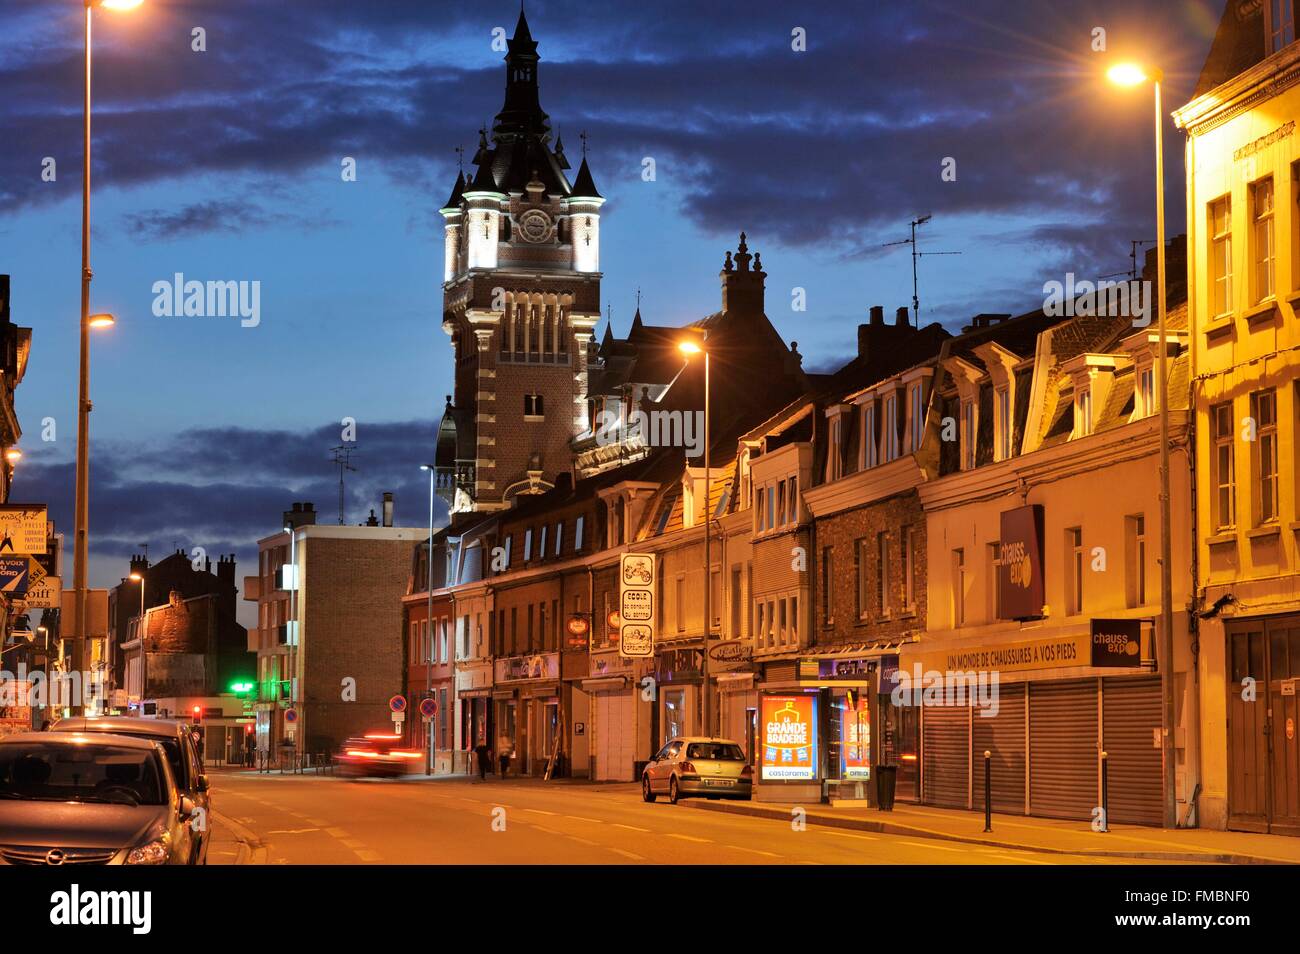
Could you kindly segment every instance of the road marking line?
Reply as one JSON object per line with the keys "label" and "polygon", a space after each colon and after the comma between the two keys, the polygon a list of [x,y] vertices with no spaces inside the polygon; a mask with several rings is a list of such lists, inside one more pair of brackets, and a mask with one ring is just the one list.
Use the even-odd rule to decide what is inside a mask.
{"label": "road marking line", "polygon": [[619,823],[611,823],[613,827],[616,827],[639,832],[647,833],[651,831],[650,829]]}
{"label": "road marking line", "polygon": [[336,838],[342,839],[349,837],[349,833],[344,829],[336,827],[325,828],[326,833]]}
{"label": "road marking line", "polygon": [[541,810],[533,808],[526,808],[522,810],[527,812],[540,814],[550,816],[554,816],[559,813],[549,811]]}
{"label": "road marking line", "polygon": [[723,847],[744,852],[748,852],[775,858],[780,857],[777,853],[734,845],[724,845]]}
{"label": "road marking line", "polygon": [[306,818],[305,820],[309,823],[323,828],[330,824],[326,820],[314,818]]}
{"label": "road marking line", "polygon": [[575,820],[597,824],[603,823],[603,821],[599,819],[589,818],[581,816],[565,815],[564,817]]}
{"label": "road marking line", "polygon": [[693,842],[704,843],[713,843],[710,839],[701,838],[677,833],[668,833],[666,837],[670,837]]}
{"label": "road marking line", "polygon": [[355,853],[364,861],[371,862],[377,862],[381,860],[381,855],[373,850],[365,849],[354,849]]}
{"label": "road marking line", "polygon": [[535,830],[554,835],[562,834],[555,830],[549,829],[542,826],[533,824],[528,826],[534,828]]}
{"label": "road marking line", "polygon": [[927,843],[912,841],[899,841],[898,844],[908,845],[915,847],[927,848],[952,852],[960,852],[962,849]]}
{"label": "road marking line", "polygon": [[644,857],[632,852],[623,849],[612,847],[608,847],[608,850],[633,860],[640,861],[645,861]]}
{"label": "road marking line", "polygon": [[865,840],[879,840],[879,836],[872,836],[856,834],[847,832],[830,830],[826,829],[820,829],[825,834],[841,837],[844,837]]}
{"label": "road marking line", "polygon": [[359,849],[363,849],[365,846],[364,842],[354,839],[347,838],[343,839],[340,839],[340,842],[347,847],[355,851]]}
{"label": "road marking line", "polygon": [[570,835],[566,835],[571,840],[589,846],[596,846],[598,843],[578,836]]}
{"label": "road marking line", "polygon": [[315,828],[309,828],[289,830],[271,830],[266,833],[269,834],[296,834],[314,832],[318,831],[321,829],[313,827]]}

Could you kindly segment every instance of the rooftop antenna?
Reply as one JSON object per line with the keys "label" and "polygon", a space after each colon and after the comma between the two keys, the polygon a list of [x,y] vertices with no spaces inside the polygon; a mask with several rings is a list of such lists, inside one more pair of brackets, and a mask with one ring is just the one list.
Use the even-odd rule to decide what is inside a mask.
{"label": "rooftop antenna", "polygon": [[885,244],[881,247],[888,247],[906,244],[911,245],[912,268],[913,278],[913,316],[914,326],[919,328],[919,297],[917,264],[919,258],[928,255],[961,255],[960,251],[919,252],[917,245],[917,228],[931,221],[933,215],[928,213],[910,222],[910,238]]}
{"label": "rooftop antenna", "polygon": [[149,544],[147,542],[139,544],[143,551],[143,557],[147,565],[148,562],[148,548]]}
{"label": "rooftop antenna", "polygon": [[458,156],[458,170],[463,174],[463,162],[464,148],[461,144],[453,148]]}
{"label": "rooftop antenna", "polygon": [[587,146],[588,134],[584,129],[579,136],[581,142],[582,155],[585,160],[587,153]]}
{"label": "rooftop antenna", "polygon": [[1137,261],[1137,253],[1140,247],[1144,245],[1154,245],[1156,240],[1130,240],[1131,250],[1130,256],[1131,262],[1131,266],[1128,272],[1117,272],[1102,276],[1103,279],[1113,278],[1124,274],[1128,275],[1130,280],[1134,281],[1137,279],[1139,272]]}
{"label": "rooftop antenna", "polygon": [[339,518],[338,522],[340,526],[344,524],[344,480],[346,471],[356,472],[357,468],[350,465],[350,455],[357,449],[355,443],[351,446],[344,444],[332,448],[333,456],[333,462],[339,469]]}

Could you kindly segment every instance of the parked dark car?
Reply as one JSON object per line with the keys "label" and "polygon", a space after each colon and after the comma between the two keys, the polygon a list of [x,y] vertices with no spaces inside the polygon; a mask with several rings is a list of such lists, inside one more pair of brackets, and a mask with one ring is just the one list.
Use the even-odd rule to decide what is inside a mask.
{"label": "parked dark car", "polygon": [[66,717],[53,725],[52,731],[65,732],[109,733],[152,740],[161,744],[181,792],[193,801],[204,822],[196,833],[199,844],[199,863],[206,864],[210,835],[210,815],[211,807],[208,778],[204,773],[194,728],[183,720],[112,716],[96,718]]}
{"label": "parked dark car", "polygon": [[145,864],[196,864],[199,859],[199,846],[193,830],[196,804],[179,789],[162,746],[151,740],[100,733],[32,732],[0,738],[0,864],[16,865]]}

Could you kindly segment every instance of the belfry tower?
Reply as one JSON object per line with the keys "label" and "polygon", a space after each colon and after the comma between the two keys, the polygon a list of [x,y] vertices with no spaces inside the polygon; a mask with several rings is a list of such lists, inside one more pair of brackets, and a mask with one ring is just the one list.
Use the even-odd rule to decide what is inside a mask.
{"label": "belfry tower", "polygon": [[596,188],[584,154],[572,183],[565,172],[572,168],[559,137],[552,143],[550,119],[539,103],[537,47],[523,12],[507,45],[505,101],[489,132],[481,129],[472,175],[459,174],[441,213],[445,221],[443,328],[452,339],[455,357],[454,395],[449,397],[439,430],[436,462],[438,491],[454,513],[495,510],[510,506],[517,495],[544,492],[572,465],[571,438],[587,430],[587,358],[600,313],[599,212],[604,200]]}

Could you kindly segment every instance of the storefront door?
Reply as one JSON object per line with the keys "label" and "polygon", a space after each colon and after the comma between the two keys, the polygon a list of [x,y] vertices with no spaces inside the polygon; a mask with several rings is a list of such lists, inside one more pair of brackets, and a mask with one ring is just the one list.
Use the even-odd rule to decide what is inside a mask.
{"label": "storefront door", "polygon": [[1229,829],[1300,835],[1300,688],[1300,616],[1265,620],[1246,620],[1227,624],[1228,654],[1232,675],[1228,685]]}
{"label": "storefront door", "polygon": [[663,696],[664,703],[663,730],[663,741],[666,742],[672,739],[687,736],[686,689],[671,689],[664,691]]}

